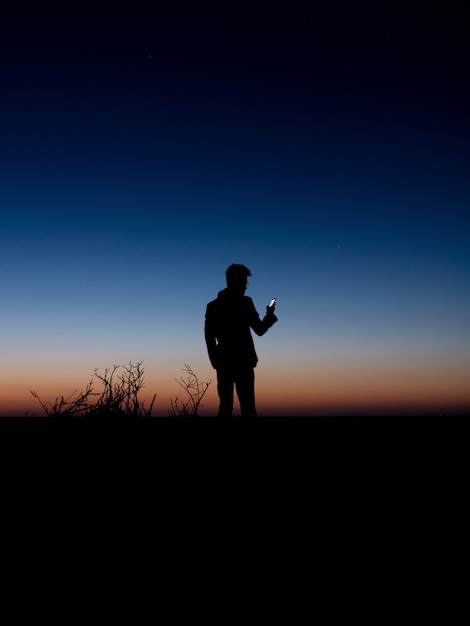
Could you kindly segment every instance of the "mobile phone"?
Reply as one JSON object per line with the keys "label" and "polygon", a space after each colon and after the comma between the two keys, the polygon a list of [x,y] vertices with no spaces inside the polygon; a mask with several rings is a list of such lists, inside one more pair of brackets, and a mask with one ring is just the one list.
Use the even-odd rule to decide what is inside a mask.
{"label": "mobile phone", "polygon": [[274,306],[276,302],[276,298],[272,298],[272,299],[269,304],[268,307],[269,305],[269,309],[270,308]]}

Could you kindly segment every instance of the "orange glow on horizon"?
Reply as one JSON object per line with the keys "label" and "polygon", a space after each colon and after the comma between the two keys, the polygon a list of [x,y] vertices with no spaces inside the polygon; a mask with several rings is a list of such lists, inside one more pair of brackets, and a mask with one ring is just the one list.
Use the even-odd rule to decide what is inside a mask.
{"label": "orange glow on horizon", "polygon": [[[456,361],[445,363],[432,359],[401,362],[397,359],[371,359],[360,361],[317,363],[298,363],[294,366],[280,369],[279,365],[262,364],[255,370],[257,407],[259,415],[324,415],[433,413],[461,413],[470,407],[470,393],[468,383],[470,373],[468,364]],[[94,373],[76,364],[56,371],[49,366],[39,373],[35,369],[3,372],[4,385],[0,398],[0,415],[44,414],[39,402],[30,395],[29,389],[36,390],[43,402],[52,402],[60,395],[68,396],[76,390],[83,391]],[[158,394],[153,409],[153,416],[167,416],[173,400],[180,394],[180,399],[185,399],[184,392],[174,379],[185,373],[183,371],[154,364],[145,365],[145,386],[140,395],[148,408],[154,393]],[[195,363],[193,368],[201,382],[211,380],[211,384],[202,402],[201,415],[214,416],[217,412],[218,403],[216,373],[202,361]],[[234,415],[239,414],[238,400],[235,393]],[[98,380],[95,385],[98,392],[101,388]]]}

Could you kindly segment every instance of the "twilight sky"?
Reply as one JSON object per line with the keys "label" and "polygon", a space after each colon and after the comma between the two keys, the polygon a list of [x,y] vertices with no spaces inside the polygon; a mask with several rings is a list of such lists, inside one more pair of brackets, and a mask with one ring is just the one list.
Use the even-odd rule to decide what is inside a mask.
{"label": "twilight sky", "polygon": [[455,413],[470,409],[470,207],[469,48],[463,11],[446,2],[439,8],[409,3],[400,11],[396,3],[352,4],[322,9],[296,2],[161,2],[50,4],[14,1],[3,8],[0,23],[0,238],[2,295],[0,415],[41,410],[28,391],[35,388],[45,401],[84,388],[94,370],[143,360],[149,396],[157,393],[155,414],[166,415],[184,363],[190,364],[202,380],[212,379],[202,413],[213,416],[217,402],[215,376],[206,355],[203,333],[205,306],[225,284],[225,269],[232,263],[244,263],[253,271],[248,291],[261,315],[272,296],[276,296],[279,323],[255,342],[260,361],[255,373],[259,414],[312,415]]}

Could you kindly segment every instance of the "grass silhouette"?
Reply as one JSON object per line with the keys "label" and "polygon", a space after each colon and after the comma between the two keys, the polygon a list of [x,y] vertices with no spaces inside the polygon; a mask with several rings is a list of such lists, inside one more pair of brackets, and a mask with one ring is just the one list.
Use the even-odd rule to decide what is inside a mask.
{"label": "grass silhouette", "polygon": [[[114,365],[113,368],[107,368],[102,375],[95,368],[93,376],[83,392],[76,390],[68,396],[57,396],[54,402],[43,401],[37,391],[29,391],[40,404],[47,417],[118,417],[152,417],[152,412],[157,394],[154,394],[148,406],[141,399],[141,391],[144,386],[144,369],[141,361],[136,363],[129,362],[127,366]],[[181,392],[171,403],[171,407],[167,413],[172,417],[198,417],[202,400],[211,382],[199,382],[197,376],[189,365],[185,364],[183,371],[188,375],[184,378],[175,379],[184,391],[185,396],[181,397]],[[96,388],[96,381],[101,384],[101,389]]]}
{"label": "grass silhouette", "polygon": [[[145,407],[145,402],[140,399],[139,394],[144,386],[144,371],[141,362],[134,363],[130,362],[127,366],[114,365],[112,369],[108,368],[101,375],[96,368],[91,380],[82,392],[75,391],[68,396],[58,396],[53,403],[49,402],[43,402],[36,391],[29,392],[37,399],[48,417],[60,416],[71,417],[150,417],[152,412],[156,394],[153,397],[148,408]],[[95,387],[96,380],[100,382],[103,387],[98,392]]]}

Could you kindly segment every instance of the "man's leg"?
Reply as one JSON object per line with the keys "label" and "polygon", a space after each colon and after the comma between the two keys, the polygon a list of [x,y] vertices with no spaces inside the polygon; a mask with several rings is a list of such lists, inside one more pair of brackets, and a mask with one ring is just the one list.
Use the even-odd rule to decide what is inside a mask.
{"label": "man's leg", "polygon": [[237,393],[239,399],[241,412],[242,417],[256,417],[257,415],[255,405],[254,382],[254,372],[253,368],[240,368],[237,372],[235,381],[236,385]]}
{"label": "man's leg", "polygon": [[232,371],[227,368],[217,369],[217,387],[219,398],[219,408],[218,417],[231,417],[233,409],[233,393],[234,379]]}

